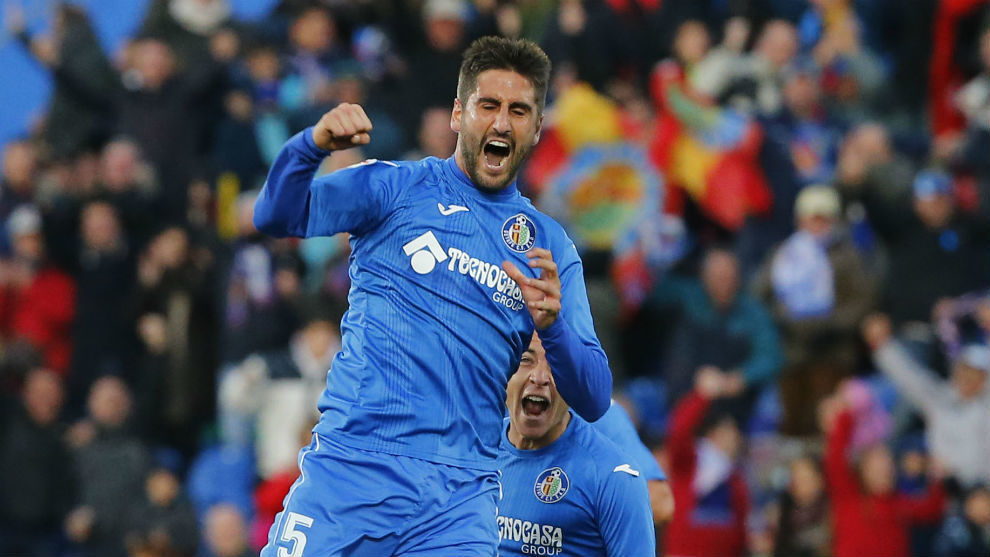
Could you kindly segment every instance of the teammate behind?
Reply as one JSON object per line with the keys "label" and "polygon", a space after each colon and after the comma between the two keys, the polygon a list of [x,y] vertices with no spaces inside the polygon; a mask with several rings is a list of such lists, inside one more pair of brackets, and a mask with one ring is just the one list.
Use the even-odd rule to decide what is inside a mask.
{"label": "teammate behind", "polygon": [[674,498],[666,476],[650,449],[642,442],[627,411],[617,402],[613,401],[603,417],[593,423],[598,432],[611,441],[631,458],[633,467],[640,471],[642,476],[647,482],[654,523],[658,528],[672,519],[674,511]]}
{"label": "teammate behind", "polygon": [[400,163],[368,161],[313,180],[318,164],[332,151],[369,143],[372,125],[360,105],[342,104],[287,142],[275,161],[256,205],[255,224],[262,232],[276,236],[320,236],[349,231],[351,244],[349,309],[341,322],[342,348],[333,361],[319,408],[322,414],[311,445],[300,452],[300,474],[270,532],[264,557],[431,555],[490,556],[496,553],[497,454],[507,381],[536,329],[540,331],[563,398],[581,415],[593,421],[606,412],[612,387],[608,362],[594,332],[578,254],[561,227],[517,192],[515,175],[540,136],[550,64],[544,52],[531,42],[487,37],[474,42],[464,54],[450,124],[459,137],[453,157]]}
{"label": "teammate behind", "polygon": [[652,557],[655,553],[655,536],[647,485],[636,464],[608,439],[571,411],[559,394],[541,339],[535,333],[516,373],[511,377],[507,389],[508,418],[504,427],[499,459],[503,497],[499,505],[500,555],[505,557],[528,555]]}

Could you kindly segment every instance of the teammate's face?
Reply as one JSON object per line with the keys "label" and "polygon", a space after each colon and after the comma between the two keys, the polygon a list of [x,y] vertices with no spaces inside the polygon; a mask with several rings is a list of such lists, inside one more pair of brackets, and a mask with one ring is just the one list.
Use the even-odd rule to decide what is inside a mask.
{"label": "teammate's face", "polygon": [[558,393],[545,355],[545,351],[539,338],[534,333],[530,346],[524,354],[517,372],[510,378],[507,388],[507,404],[510,416],[509,440],[518,448],[528,450],[543,447],[555,441],[566,429],[569,418],[568,407]]}
{"label": "teammate's face", "polygon": [[459,134],[454,158],[460,167],[472,180],[478,188],[487,191],[497,191],[503,189],[514,180],[520,166],[525,160],[538,140],[542,124],[542,116],[538,111],[535,91],[529,79],[515,72],[507,70],[487,70],[478,75],[475,88],[466,99],[456,99],[451,117],[451,129]]}

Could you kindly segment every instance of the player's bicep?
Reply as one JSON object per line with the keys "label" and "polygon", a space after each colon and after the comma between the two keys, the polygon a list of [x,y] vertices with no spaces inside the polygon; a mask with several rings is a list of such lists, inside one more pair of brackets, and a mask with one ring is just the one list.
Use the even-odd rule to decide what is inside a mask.
{"label": "player's bicep", "polygon": [[306,233],[307,237],[332,235],[341,232],[360,234],[373,229],[384,221],[392,207],[398,190],[396,164],[387,162],[370,160],[315,179],[310,187],[309,218]]}

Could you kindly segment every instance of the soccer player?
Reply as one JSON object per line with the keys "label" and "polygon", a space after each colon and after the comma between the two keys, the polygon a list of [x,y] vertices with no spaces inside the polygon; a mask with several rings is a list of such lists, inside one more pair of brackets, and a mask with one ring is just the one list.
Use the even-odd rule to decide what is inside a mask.
{"label": "soccer player", "polygon": [[503,436],[498,459],[503,495],[499,508],[498,524],[500,532],[499,556],[547,555],[583,557],[651,557],[655,555],[654,526],[646,481],[634,461],[591,425],[572,413],[559,393],[541,339],[535,334],[516,372],[510,379],[507,390],[508,418],[503,427]]}
{"label": "soccer player", "polygon": [[674,509],[674,498],[666,476],[650,449],[641,441],[633,423],[627,412],[620,404],[613,401],[604,415],[592,424],[600,433],[610,440],[633,460],[632,464],[639,471],[647,483],[655,526],[661,526],[672,520]]}
{"label": "soccer player", "polygon": [[549,58],[532,42],[486,37],[474,42],[465,53],[450,121],[459,138],[452,158],[397,163],[372,160],[313,180],[315,170],[328,152],[369,143],[372,125],[359,105],[342,104],[325,114],[316,125],[291,138],[274,162],[256,206],[255,222],[260,231],[277,236],[322,236],[345,231],[351,234],[349,309],[342,321],[342,349],[333,361],[319,406],[322,413],[312,444],[300,452],[300,474],[270,532],[263,557],[431,555],[488,556],[496,554],[497,455],[507,382],[536,329],[540,332],[562,396],[577,413],[593,421],[606,412],[612,387],[608,362],[594,332],[578,254],[560,226],[519,194],[515,184],[516,173],[540,136],[549,71]]}

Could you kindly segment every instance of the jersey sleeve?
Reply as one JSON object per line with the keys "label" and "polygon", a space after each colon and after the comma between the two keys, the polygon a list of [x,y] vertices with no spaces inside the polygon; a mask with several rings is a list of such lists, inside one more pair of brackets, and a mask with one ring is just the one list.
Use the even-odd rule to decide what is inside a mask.
{"label": "jersey sleeve", "polygon": [[552,251],[557,262],[562,287],[561,300],[561,311],[554,323],[538,333],[546,351],[547,358],[558,390],[563,398],[578,415],[590,422],[598,420],[607,410],[611,400],[612,377],[607,358],[595,332],[584,281],[583,266],[574,244],[567,240],[564,248]]}
{"label": "jersey sleeve", "polygon": [[312,127],[294,136],[284,145],[272,165],[266,182],[255,205],[254,222],[259,231],[277,237],[293,236],[298,237],[327,236],[343,231],[359,235],[374,228],[383,222],[394,203],[398,188],[396,163],[371,160],[313,179],[322,160],[331,153],[317,148],[312,139]]}
{"label": "jersey sleeve", "polygon": [[667,477],[651,451],[641,440],[630,417],[623,407],[617,403],[613,402],[603,417],[593,424],[596,429],[628,455],[633,460],[632,465],[639,470],[646,481],[666,481]]}
{"label": "jersey sleeve", "polygon": [[606,548],[606,555],[610,557],[650,557],[656,554],[656,544],[653,518],[646,481],[636,469],[628,464],[619,464],[613,471],[601,470],[605,475],[600,486],[598,503],[596,507],[599,529]]}

